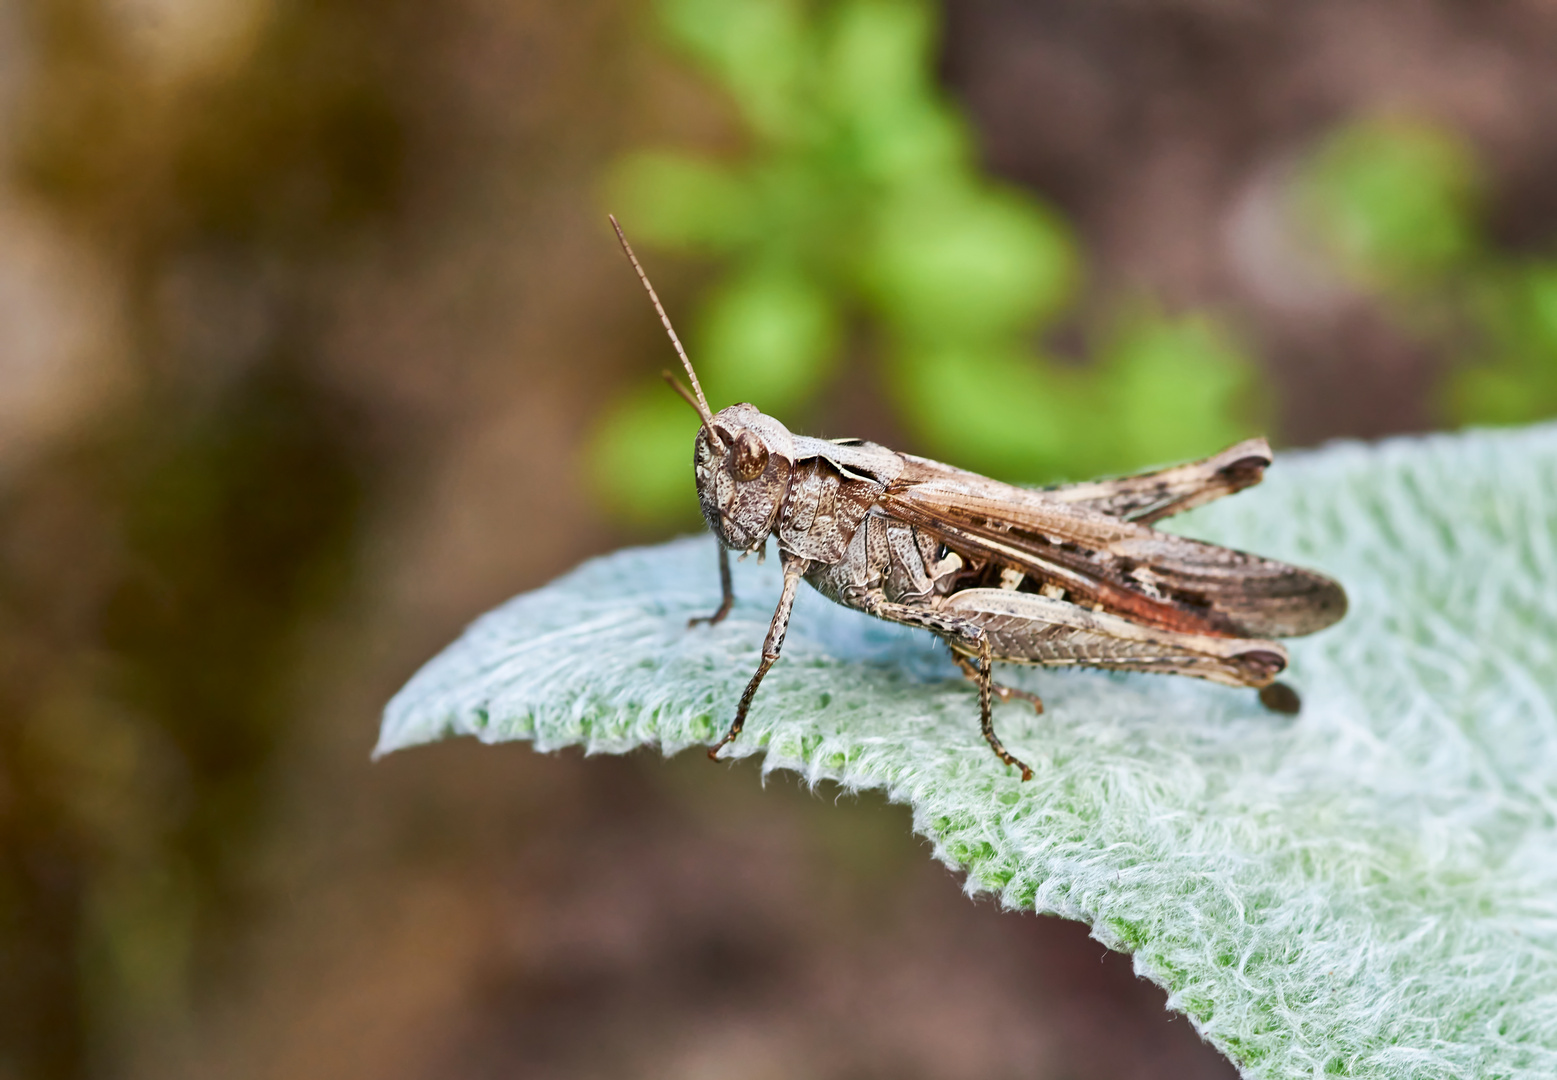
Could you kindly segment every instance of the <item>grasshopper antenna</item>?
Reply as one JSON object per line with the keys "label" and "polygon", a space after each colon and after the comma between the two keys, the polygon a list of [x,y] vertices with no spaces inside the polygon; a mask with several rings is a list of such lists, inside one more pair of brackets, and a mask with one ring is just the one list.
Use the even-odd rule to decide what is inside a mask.
{"label": "grasshopper antenna", "polygon": [[668,370],[662,370],[662,377],[676,393],[701,414],[702,409],[691,391],[683,384]]}
{"label": "grasshopper antenna", "polygon": [[667,380],[696,409],[714,441],[718,442],[717,436],[713,436],[713,417],[705,398],[695,371],[654,289],[635,254],[614,214],[609,214],[609,219],[623,249],[648,293],[655,309],[689,377],[696,396],[695,401],[669,373],[665,373]]}

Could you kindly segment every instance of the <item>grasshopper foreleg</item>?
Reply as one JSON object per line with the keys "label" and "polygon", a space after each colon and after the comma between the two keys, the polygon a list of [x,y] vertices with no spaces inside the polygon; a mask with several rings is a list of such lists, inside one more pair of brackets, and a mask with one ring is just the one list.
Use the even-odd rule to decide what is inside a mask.
{"label": "grasshopper foreleg", "polygon": [[1024,781],[1032,779],[1032,769],[1007,750],[994,730],[992,715],[992,698],[995,688],[992,678],[992,652],[987,631],[972,620],[919,607],[891,602],[878,594],[865,597],[860,606],[870,614],[888,620],[929,629],[947,641],[959,663],[979,687],[981,731],[992,750],[1001,761],[1020,770]]}
{"label": "grasshopper foreleg", "polygon": [[[724,737],[708,751],[710,759],[716,759],[720,749],[737,738],[743,727],[749,708],[762,680],[773,664],[779,658],[800,579],[810,565],[807,560],[781,551],[784,573],[782,593],[764,642],[760,664],[747,686],[740,701],[734,721]],[[728,561],[721,562],[728,583]],[[723,616],[723,607],[715,619]]]}
{"label": "grasshopper foreleg", "polygon": [[718,543],[719,570],[722,593],[721,605],[711,616],[692,617],[688,622],[688,628],[704,623],[715,626],[726,617],[733,606],[734,598],[728,552],[723,543]]}

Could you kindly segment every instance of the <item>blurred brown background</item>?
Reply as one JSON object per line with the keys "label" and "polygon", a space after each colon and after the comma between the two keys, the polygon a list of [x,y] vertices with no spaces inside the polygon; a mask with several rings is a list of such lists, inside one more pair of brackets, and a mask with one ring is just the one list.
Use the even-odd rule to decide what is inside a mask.
{"label": "blurred brown background", "polygon": [[[379,707],[411,671],[479,612],[591,555],[656,535],[619,525],[591,494],[579,453],[603,398],[664,365],[665,345],[605,226],[599,180],[618,153],[654,141],[717,138],[730,121],[718,99],[660,46],[644,6],[616,1],[11,0],[0,12],[0,738],[0,1078],[573,1076],[1228,1077],[1233,1071],[1080,927],[971,902],[914,837],[905,810],[699,759],[595,759],[453,743],[368,763]],[[1082,302],[1125,285],[1222,314],[1247,334],[1273,388],[1278,437],[1289,445],[1431,427],[1443,356],[1369,297],[1292,261],[1261,223],[1275,178],[1326,126],[1373,109],[1409,106],[1468,137],[1486,168],[1490,231],[1509,250],[1547,250],[1557,232],[1557,7],[1544,0],[1330,0],[1284,5],[1217,0],[955,0],[943,8],[942,81],[970,113],[987,167],[1042,194],[1074,224],[1091,264]],[[865,375],[845,376],[841,425],[915,450]],[[651,264],[672,311],[692,302],[700,269],[663,256]]]}

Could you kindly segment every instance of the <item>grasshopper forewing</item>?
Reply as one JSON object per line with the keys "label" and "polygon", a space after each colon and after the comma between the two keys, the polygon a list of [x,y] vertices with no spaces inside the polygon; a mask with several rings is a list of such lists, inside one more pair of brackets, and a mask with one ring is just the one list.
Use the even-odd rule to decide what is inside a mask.
{"label": "grasshopper forewing", "polygon": [[1319,573],[1153,529],[1153,522],[1259,483],[1272,457],[1264,439],[1249,440],[1202,461],[1135,476],[1033,491],[861,440],[799,437],[749,403],[710,411],[695,372],[614,216],[611,221],[693,383],[690,392],[665,375],[703,420],[695,442],[694,467],[701,508],[718,542],[722,605],[706,622],[719,622],[733,604],[727,553],[759,551],[775,536],[784,571],[782,595],[765,638],[760,665],[745,689],[731,726],[709,756],[739,735],[762,678],[779,656],[800,580],[838,603],[901,624],[927,629],[947,641],[960,668],[978,685],[982,733],[998,757],[1030,779],[1031,770],[1007,751],[992,728],[992,697],[1020,697],[1043,709],[1037,696],[992,682],[993,662],[1088,667],[1192,676],[1229,685],[1261,688],[1261,700],[1278,711],[1297,712],[1296,693],[1274,680],[1287,665],[1287,652],[1273,638],[1305,636],[1342,618],[1348,601],[1340,585]]}

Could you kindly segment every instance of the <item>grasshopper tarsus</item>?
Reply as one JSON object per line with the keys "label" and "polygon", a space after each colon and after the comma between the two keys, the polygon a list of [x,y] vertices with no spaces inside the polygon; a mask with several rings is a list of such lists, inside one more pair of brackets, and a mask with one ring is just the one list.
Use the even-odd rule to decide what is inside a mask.
{"label": "grasshopper tarsus", "polygon": [[1273,682],[1259,689],[1259,700],[1268,710],[1285,715],[1297,715],[1301,710],[1301,700],[1297,692],[1285,683]]}
{"label": "grasshopper tarsus", "polygon": [[1001,761],[1008,766],[1016,767],[1021,773],[1021,781],[1026,782],[1033,778],[1033,770],[1025,763],[1010,753],[1003,745],[998,737],[994,732],[992,725],[987,725],[984,729],[985,738],[992,750]]}
{"label": "grasshopper tarsus", "polygon": [[[708,752],[710,760],[718,760],[719,751],[726,745],[731,743],[740,735],[752,701],[761,682],[767,672],[778,658],[777,650],[773,651],[771,655],[765,650],[761,663],[744,691],[737,710],[736,716],[727,732]],[[792,591],[789,598],[792,602]]]}
{"label": "grasshopper tarsus", "polygon": [[718,549],[721,591],[722,595],[720,605],[714,613],[708,616],[700,616],[689,619],[687,625],[689,629],[703,623],[713,626],[717,625],[728,615],[734,604],[734,598],[728,552],[723,544],[719,544]]}
{"label": "grasshopper tarsus", "polygon": [[733,606],[733,596],[723,601],[718,609],[710,615],[690,617],[686,623],[689,629],[705,624],[711,626],[717,625],[725,619]]}
{"label": "grasshopper tarsus", "polygon": [[731,725],[722,738],[708,750],[708,756],[711,761],[717,761],[721,750],[736,739],[743,728],[750,701],[755,692],[756,686],[760,681],[770,664],[765,662],[748,685],[746,692],[744,693],[735,718]]}

